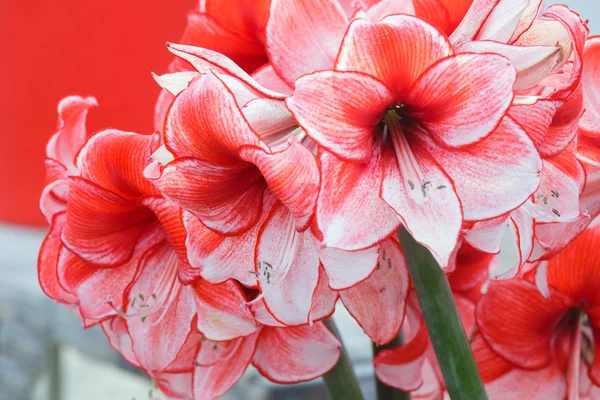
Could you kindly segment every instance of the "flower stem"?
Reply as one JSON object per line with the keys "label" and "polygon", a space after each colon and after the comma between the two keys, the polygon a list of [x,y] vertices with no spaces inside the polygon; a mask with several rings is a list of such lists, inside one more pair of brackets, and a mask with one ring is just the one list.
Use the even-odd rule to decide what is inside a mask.
{"label": "flower stem", "polygon": [[401,227],[398,232],[398,237],[401,243],[411,278],[437,359],[449,394],[452,399],[486,400],[487,396],[480,376],[453,297],[446,275],[438,265],[431,253],[424,247],[415,241],[405,228]]}
{"label": "flower stem", "polygon": [[[323,378],[332,400],[363,400],[363,398],[358,381],[353,369],[352,364],[343,344],[340,353],[340,357],[337,363]],[[329,318],[324,322],[331,332],[342,342],[339,332],[332,318]]]}
{"label": "flower stem", "polygon": [[[382,382],[375,376],[377,400],[410,400],[410,393],[404,392],[386,385],[386,384]],[[383,350],[389,349],[393,349],[399,347],[403,344],[403,340],[402,333],[401,333],[389,343],[382,345],[378,346],[374,343],[372,343],[373,355],[375,356]]]}

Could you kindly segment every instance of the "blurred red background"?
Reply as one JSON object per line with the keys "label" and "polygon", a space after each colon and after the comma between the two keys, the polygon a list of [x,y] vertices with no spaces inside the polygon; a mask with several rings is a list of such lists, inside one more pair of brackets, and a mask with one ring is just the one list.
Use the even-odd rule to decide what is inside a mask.
{"label": "blurred red background", "polygon": [[193,8],[198,0],[157,1],[127,0],[84,1],[80,0],[53,0],[37,1],[7,0],[0,4],[0,117],[3,129],[0,140],[0,221],[39,225],[45,223],[38,209],[38,201],[44,182],[44,170],[43,161],[46,142],[56,127],[58,101],[63,97],[74,94],[96,97],[101,106],[89,112],[88,131],[93,132],[108,127],[151,134],[154,103],[159,91],[149,72],[164,72],[171,58],[164,42],[178,40],[184,29],[187,11]]}

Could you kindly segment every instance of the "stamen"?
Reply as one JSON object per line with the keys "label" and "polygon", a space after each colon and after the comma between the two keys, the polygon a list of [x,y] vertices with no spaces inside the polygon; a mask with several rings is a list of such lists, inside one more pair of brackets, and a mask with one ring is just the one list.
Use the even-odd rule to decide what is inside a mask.
{"label": "stamen", "polygon": [[[403,132],[400,125],[400,117],[394,112],[389,112],[385,118],[386,126],[388,126],[400,172],[404,180],[404,184],[407,192],[412,199],[419,203],[423,202],[427,197],[430,186],[432,183],[424,178],[423,173]],[[419,191],[415,190],[415,182],[419,183],[420,187]]]}
{"label": "stamen", "polygon": [[559,191],[552,189],[550,191],[550,195],[544,193],[540,193],[535,196],[537,202],[529,201],[524,205],[525,211],[532,217],[538,220],[548,222],[555,221],[557,217],[561,218],[561,213],[559,209],[555,207],[557,200],[560,196]]}
{"label": "stamen", "polygon": [[[148,296],[141,293],[134,295],[131,300],[129,309],[126,314],[121,306],[116,312],[122,317],[128,319],[135,318],[140,318],[144,324],[148,317],[157,313],[160,313],[157,318],[153,318],[151,326],[158,324],[165,315],[169,307],[179,293],[179,280],[177,279],[178,263],[177,257],[174,252],[165,264],[160,277],[157,280],[155,288],[156,292],[151,292]],[[109,305],[114,309],[114,302],[109,298],[105,303]],[[138,278],[143,280],[143,277]]]}
{"label": "stamen", "polygon": [[294,220],[290,217],[286,232],[285,245],[277,255],[276,260],[262,261],[257,262],[259,271],[254,275],[261,284],[261,294],[247,304],[251,305],[256,303],[262,299],[264,295],[277,286],[287,275],[295,259],[303,240],[303,233],[298,233],[295,226]]}

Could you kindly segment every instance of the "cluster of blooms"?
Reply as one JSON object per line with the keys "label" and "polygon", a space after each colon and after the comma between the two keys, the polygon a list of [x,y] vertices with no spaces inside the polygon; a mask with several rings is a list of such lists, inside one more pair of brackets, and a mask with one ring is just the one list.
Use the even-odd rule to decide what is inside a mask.
{"label": "cluster of blooms", "polygon": [[212,399],[226,393],[252,363],[264,377],[281,384],[311,380],[328,372],[337,362],[342,344],[324,325],[339,298],[376,345],[390,342],[402,331],[408,344],[379,353],[374,360],[377,377],[390,386],[413,392],[413,398],[442,398],[444,386],[395,233],[401,224],[430,251],[448,275],[490,398],[560,399],[572,394],[594,398],[600,391],[600,357],[593,356],[594,340],[599,343],[600,229],[585,230],[600,212],[600,38],[589,38],[586,23],[564,5],[541,10],[541,0],[228,0],[201,0],[198,9],[190,12],[182,43],[167,45],[176,58],[165,75],[154,77],[163,90],[156,104],[154,135],[107,130],[88,137],[85,126],[87,112],[98,104],[93,98],[68,97],[59,104],[59,127],[47,146],[47,183],[40,206],[52,227],[40,251],[39,278],[46,295],[71,308],[87,327],[100,323],[110,342],[130,362],[147,372],[170,399]]}

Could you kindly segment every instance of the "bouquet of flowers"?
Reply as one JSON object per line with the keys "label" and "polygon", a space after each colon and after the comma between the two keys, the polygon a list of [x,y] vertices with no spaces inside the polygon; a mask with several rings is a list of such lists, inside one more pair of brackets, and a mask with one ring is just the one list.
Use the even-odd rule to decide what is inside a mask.
{"label": "bouquet of flowers", "polygon": [[269,381],[292,384],[323,376],[333,399],[363,398],[331,317],[339,300],[374,343],[374,365],[380,399],[596,399],[600,397],[600,265],[600,227],[590,227],[600,211],[600,37],[590,37],[586,21],[562,4],[543,9],[541,0],[230,0],[202,0],[190,14],[181,43],[166,45],[175,56],[167,74],[153,77],[163,90],[155,105],[155,134],[107,130],[88,136],[85,115],[97,105],[95,98],[69,97],[60,102],[58,128],[47,145],[47,183],[39,206],[52,227],[39,253],[39,279],[45,294],[70,308],[86,327],[101,325],[112,346],[134,365],[144,370],[170,399],[211,400],[228,392],[251,364]]}

